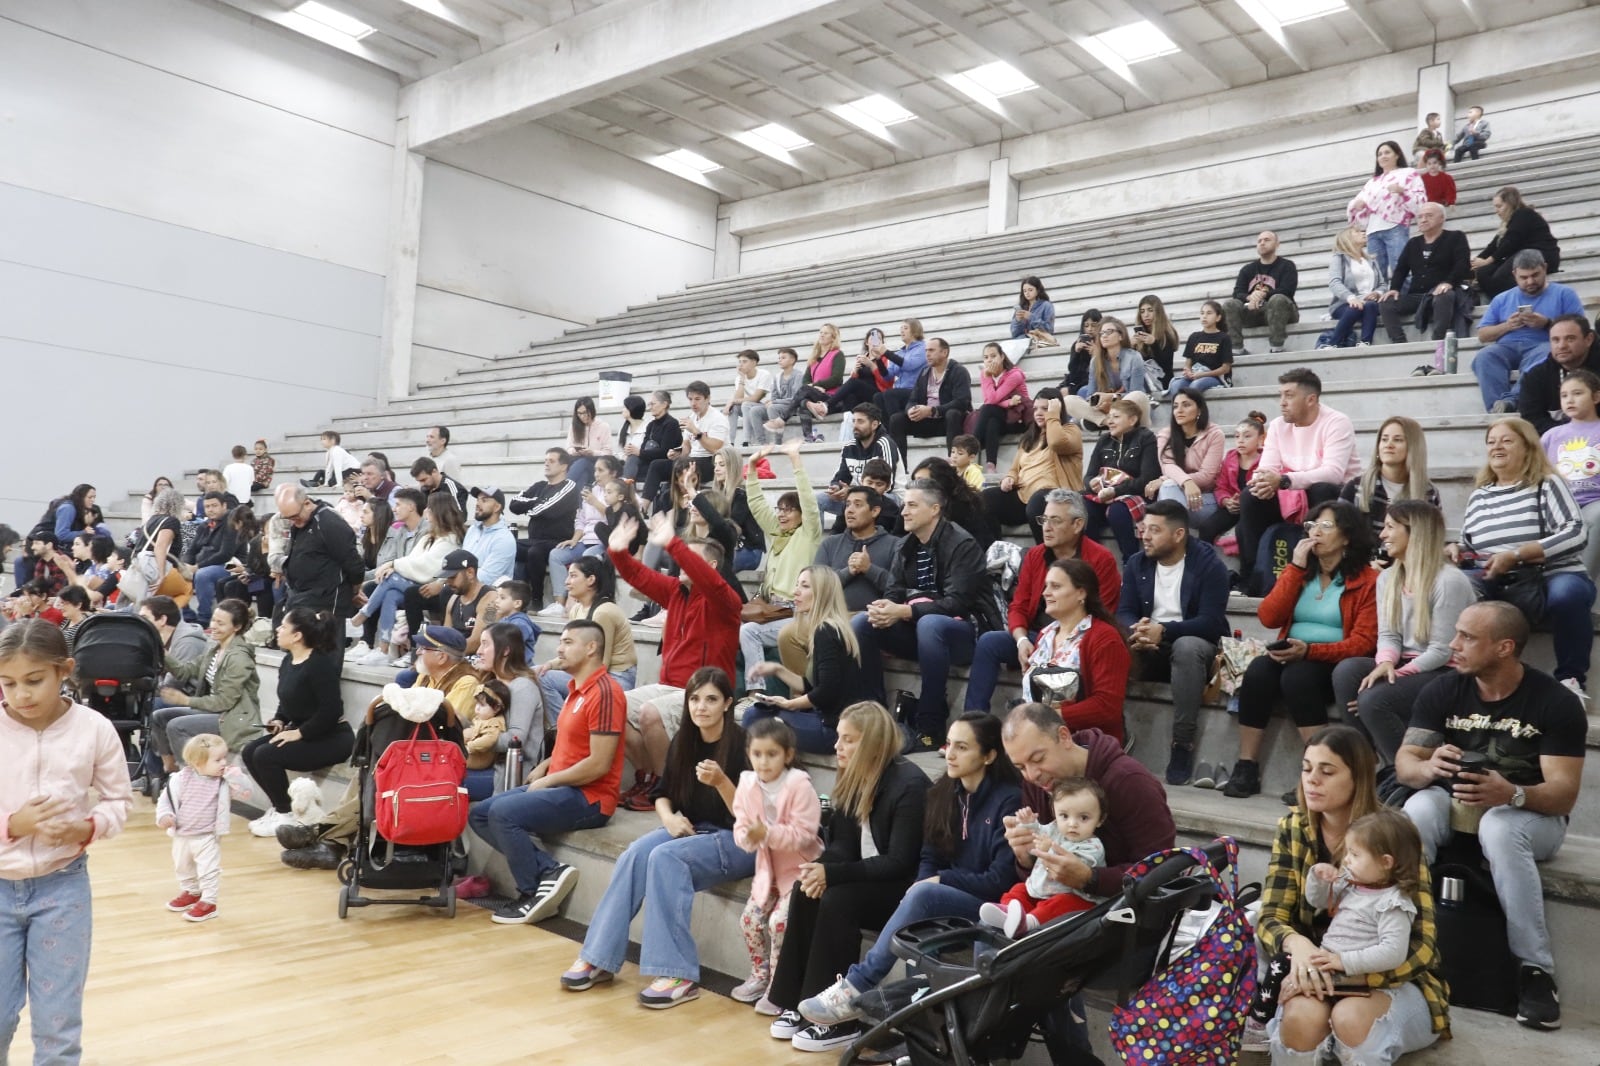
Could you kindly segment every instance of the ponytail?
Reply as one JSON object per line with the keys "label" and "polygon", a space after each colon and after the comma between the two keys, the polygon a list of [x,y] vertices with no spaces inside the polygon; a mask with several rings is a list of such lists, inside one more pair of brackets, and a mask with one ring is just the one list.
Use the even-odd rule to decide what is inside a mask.
{"label": "ponytail", "polygon": [[283,618],[298,631],[309,648],[314,652],[329,652],[337,649],[336,620],[328,610],[316,610],[306,607],[291,608]]}

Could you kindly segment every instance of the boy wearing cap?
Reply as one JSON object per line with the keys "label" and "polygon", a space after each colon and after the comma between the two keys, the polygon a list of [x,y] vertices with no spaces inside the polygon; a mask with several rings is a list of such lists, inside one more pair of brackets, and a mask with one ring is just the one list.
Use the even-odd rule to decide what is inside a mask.
{"label": "boy wearing cap", "polygon": [[503,578],[512,576],[516,558],[516,538],[504,516],[506,499],[503,491],[496,486],[488,485],[472,488],[469,493],[474,499],[474,520],[468,525],[462,547],[477,558],[478,579],[491,587]]}

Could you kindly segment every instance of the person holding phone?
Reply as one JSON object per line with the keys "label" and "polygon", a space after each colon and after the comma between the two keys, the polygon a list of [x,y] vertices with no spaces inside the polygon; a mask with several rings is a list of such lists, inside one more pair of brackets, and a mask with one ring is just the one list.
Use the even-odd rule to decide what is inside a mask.
{"label": "person holding phone", "polygon": [[1472,370],[1478,381],[1485,409],[1495,414],[1516,412],[1520,386],[1512,384],[1512,370],[1524,375],[1548,358],[1551,350],[1549,333],[1552,322],[1563,315],[1584,313],[1581,299],[1571,288],[1548,280],[1548,263],[1541,250],[1525,247],[1510,260],[1516,285],[1493,297],[1480,322],[1476,336],[1484,345],[1474,357]]}
{"label": "person holding phone", "polygon": [[742,722],[746,727],[762,717],[779,717],[794,730],[799,750],[815,754],[830,754],[837,739],[836,725],[844,708],[861,686],[861,649],[852,629],[841,578],[832,568],[820,563],[800,570],[794,590],[794,623],[796,640],[808,650],[804,676],[779,664],[762,660],[749,670],[758,683],[772,676],[780,680],[794,695],[785,697],[754,690],[755,704],[748,709]]}
{"label": "person holding phone", "polygon": [[[1376,573],[1370,566],[1375,544],[1369,523],[1351,503],[1336,501],[1313,507],[1305,524],[1306,534],[1257,612],[1262,625],[1279,629],[1279,638],[1247,667],[1239,692],[1239,756],[1223,793],[1232,799],[1253,796],[1261,791],[1260,755],[1266,726],[1280,699],[1304,740],[1328,724],[1328,708],[1334,697],[1332,681],[1335,666],[1346,658],[1374,655],[1377,645]],[[1284,796],[1284,803],[1296,802],[1292,791]]]}

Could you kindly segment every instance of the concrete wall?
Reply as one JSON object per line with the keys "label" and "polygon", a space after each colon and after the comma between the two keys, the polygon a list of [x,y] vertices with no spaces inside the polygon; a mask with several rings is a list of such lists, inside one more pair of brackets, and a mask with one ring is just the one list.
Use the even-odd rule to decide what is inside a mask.
{"label": "concrete wall", "polygon": [[0,0],[0,287],[6,301],[0,355],[10,386],[6,425],[14,449],[25,441],[49,462],[12,462],[0,492],[0,520],[26,529],[47,499],[86,479],[109,505],[157,475],[224,461],[228,446],[369,404],[376,392],[391,149],[397,87],[390,75],[229,9],[188,0]]}
{"label": "concrete wall", "polygon": [[519,129],[437,152],[427,161],[424,179],[414,344],[413,381],[436,380],[453,368],[504,354],[712,276],[717,194],[642,163],[535,123]]}

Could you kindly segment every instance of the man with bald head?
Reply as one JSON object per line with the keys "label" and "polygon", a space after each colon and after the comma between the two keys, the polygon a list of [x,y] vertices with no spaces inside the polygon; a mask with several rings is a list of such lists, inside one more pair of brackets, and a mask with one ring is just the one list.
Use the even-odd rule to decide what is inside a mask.
{"label": "man with bald head", "polygon": [[1459,231],[1445,229],[1446,208],[1441,203],[1429,202],[1419,209],[1416,218],[1418,232],[1404,247],[1380,304],[1382,322],[1391,343],[1403,343],[1407,340],[1403,323],[1407,317],[1415,315],[1420,330],[1431,317],[1432,337],[1438,343],[1433,368],[1443,371],[1443,337],[1452,327],[1459,311],[1472,306],[1466,287],[1471,278],[1470,249],[1466,236]]}
{"label": "man with bald head", "polygon": [[1231,298],[1222,302],[1234,355],[1249,354],[1243,343],[1243,327],[1267,326],[1269,351],[1276,353],[1284,350],[1289,325],[1298,321],[1298,309],[1294,299],[1298,283],[1297,267],[1292,260],[1278,255],[1279,241],[1274,231],[1263,230],[1256,239],[1257,259],[1245,264],[1239,271]]}
{"label": "man with bald head", "polygon": [[288,593],[283,605],[285,609],[302,606],[317,610],[329,610],[339,617],[348,617],[354,613],[352,598],[364,575],[364,566],[352,529],[329,505],[310,498],[301,486],[291,483],[279,484],[274,494],[277,513],[289,525],[289,548],[283,571]]}

